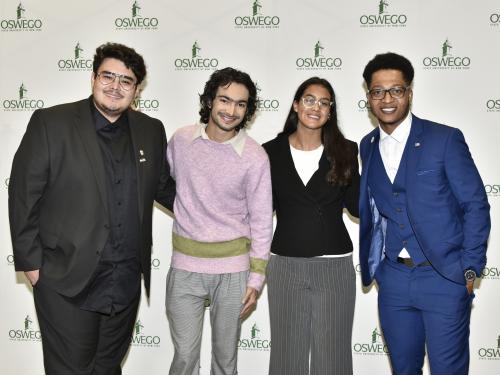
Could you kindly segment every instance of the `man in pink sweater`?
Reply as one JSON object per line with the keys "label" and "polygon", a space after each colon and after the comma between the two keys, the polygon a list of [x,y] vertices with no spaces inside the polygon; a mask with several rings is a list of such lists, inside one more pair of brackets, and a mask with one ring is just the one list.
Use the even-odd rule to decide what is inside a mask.
{"label": "man in pink sweater", "polygon": [[173,247],[171,268],[167,277],[166,306],[175,352],[169,375],[198,375],[200,365],[200,350],[205,302],[209,299],[212,331],[212,375],[237,375],[237,346],[242,318],[252,311],[263,284],[272,236],[272,193],[269,161],[263,148],[246,134],[244,127],[256,110],[256,88],[248,74],[231,68],[226,68],[212,73],[201,97],[200,124],[180,128],[170,140],[167,154],[172,176],[176,181],[177,193],[174,205]]}

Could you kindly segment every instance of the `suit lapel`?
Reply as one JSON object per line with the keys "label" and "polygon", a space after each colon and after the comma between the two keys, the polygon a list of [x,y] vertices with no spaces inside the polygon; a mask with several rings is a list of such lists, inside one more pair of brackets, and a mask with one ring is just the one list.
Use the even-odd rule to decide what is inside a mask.
{"label": "suit lapel", "polygon": [[102,158],[102,154],[98,143],[96,131],[90,108],[90,99],[81,101],[78,105],[77,115],[75,119],[75,125],[82,141],[87,154],[88,159],[92,167],[103,206],[105,210],[109,214],[107,202],[107,193],[106,189],[104,164]]}
{"label": "suit lapel", "polygon": [[369,134],[368,149],[367,155],[363,165],[362,164],[363,171],[361,184],[363,188],[362,190],[363,192],[368,185],[368,174],[369,170],[372,160],[373,153],[375,149],[379,144],[380,133],[379,128],[375,129]]}
{"label": "suit lapel", "polygon": [[144,182],[143,173],[144,173],[142,164],[148,162],[147,158],[153,156],[145,154],[144,139],[144,130],[142,127],[141,120],[134,111],[130,110],[129,109],[128,114],[129,125],[132,143],[135,164],[136,168],[137,178],[138,206],[139,205],[138,209],[140,221],[142,223],[143,216],[144,202],[143,191],[144,193],[143,180]]}

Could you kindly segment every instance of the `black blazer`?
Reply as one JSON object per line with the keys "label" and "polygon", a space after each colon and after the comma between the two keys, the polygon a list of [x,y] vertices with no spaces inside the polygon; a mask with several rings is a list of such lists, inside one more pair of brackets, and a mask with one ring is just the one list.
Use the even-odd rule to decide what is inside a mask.
{"label": "black blazer", "polygon": [[[80,292],[88,282],[97,265],[109,233],[108,213],[104,165],[91,112],[90,99],[34,111],[26,132],[14,157],[9,184],[9,214],[15,266],[18,271],[40,269],[40,281],[59,293],[71,297]],[[154,199],[171,210],[175,194],[175,185],[170,178],[169,168],[165,158],[166,153],[166,137],[162,122],[139,112],[129,110],[128,115],[132,144],[136,160],[139,221],[141,225],[139,242],[141,262],[146,289],[149,294],[152,235],[152,209]]]}
{"label": "black blazer", "polygon": [[295,168],[290,150],[288,136],[282,135],[263,145],[269,156],[271,167],[271,172],[273,191],[273,202],[277,217],[277,224],[271,247],[273,253],[284,256],[299,257],[310,257],[324,255],[339,255],[353,251],[353,246],[342,217],[344,206],[354,216],[359,217],[358,205],[359,197],[359,170],[357,156],[357,144],[351,141],[353,174],[351,183],[344,187],[329,184],[326,180],[326,175],[330,168],[330,164],[323,151],[318,168],[305,187]]}

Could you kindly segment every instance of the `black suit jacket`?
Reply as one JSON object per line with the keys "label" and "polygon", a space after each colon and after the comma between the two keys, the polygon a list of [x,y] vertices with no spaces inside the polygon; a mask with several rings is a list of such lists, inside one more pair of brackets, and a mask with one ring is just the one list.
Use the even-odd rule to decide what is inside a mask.
{"label": "black suit jacket", "polygon": [[[15,267],[19,271],[40,269],[40,281],[59,293],[68,296],[75,296],[85,287],[97,266],[109,232],[109,223],[104,166],[91,113],[90,98],[80,101],[35,111],[31,118],[26,132],[14,157],[9,185],[9,212]],[[152,235],[152,208],[154,199],[171,210],[175,194],[175,185],[170,177],[168,164],[165,157],[166,139],[164,128],[161,122],[139,112],[129,110],[128,115],[132,144],[136,160],[139,222],[141,226],[139,243],[142,268],[146,289],[149,294]]]}
{"label": "black suit jacket", "polygon": [[306,185],[304,185],[295,168],[287,135],[281,135],[263,145],[269,156],[273,191],[273,203],[277,218],[277,224],[271,247],[272,252],[279,255],[294,257],[311,257],[325,255],[340,255],[353,251],[353,246],[342,217],[343,208],[347,208],[352,215],[358,217],[359,187],[359,169],[357,159],[357,144],[348,140],[351,151],[352,173],[352,179],[350,184],[346,186],[330,185],[326,180],[326,176],[331,167],[324,151],[319,162],[318,168]]}

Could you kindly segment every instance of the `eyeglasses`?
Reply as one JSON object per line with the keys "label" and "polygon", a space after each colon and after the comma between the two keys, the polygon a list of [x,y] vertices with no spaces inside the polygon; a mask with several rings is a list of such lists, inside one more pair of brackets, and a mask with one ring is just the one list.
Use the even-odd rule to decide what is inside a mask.
{"label": "eyeglasses", "polygon": [[96,74],[98,78],[100,83],[104,85],[108,85],[114,83],[117,77],[119,79],[119,83],[121,88],[127,91],[131,90],[136,84],[133,78],[128,76],[106,71],[104,71]]}
{"label": "eyeglasses", "polygon": [[409,87],[403,87],[397,86],[389,89],[377,88],[372,89],[368,91],[368,93],[371,98],[372,99],[377,100],[381,100],[385,98],[387,91],[393,99],[400,99],[404,96],[406,92]]}
{"label": "eyeglasses", "polygon": [[312,96],[308,95],[301,98],[303,105],[307,108],[311,108],[318,104],[320,109],[323,110],[329,109],[333,104],[333,102],[327,99],[317,99]]}

